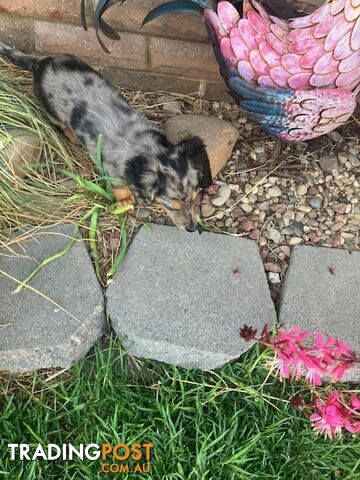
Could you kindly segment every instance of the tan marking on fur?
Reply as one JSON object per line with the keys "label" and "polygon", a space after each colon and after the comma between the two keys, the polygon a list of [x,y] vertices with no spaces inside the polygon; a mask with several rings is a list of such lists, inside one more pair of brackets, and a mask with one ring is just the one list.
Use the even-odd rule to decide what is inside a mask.
{"label": "tan marking on fur", "polygon": [[133,205],[135,202],[135,198],[129,187],[123,186],[125,187],[113,187],[113,194],[115,198],[116,204],[119,207],[127,205]]}
{"label": "tan marking on fur", "polygon": [[65,125],[63,125],[60,127],[63,133],[69,141],[77,145],[81,145],[81,143],[80,141],[74,132],[71,128]]}

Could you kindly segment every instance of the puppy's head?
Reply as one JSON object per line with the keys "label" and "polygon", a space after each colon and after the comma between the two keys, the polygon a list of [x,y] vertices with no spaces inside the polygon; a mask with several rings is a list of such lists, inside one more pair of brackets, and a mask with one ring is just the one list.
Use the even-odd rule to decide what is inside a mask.
{"label": "puppy's head", "polygon": [[194,137],[169,148],[168,151],[159,156],[159,168],[155,174],[156,182],[153,194],[155,199],[162,205],[175,225],[181,229],[190,232],[194,232],[197,228],[197,208],[196,201],[201,189],[209,186],[212,180],[208,156],[204,145],[202,141],[199,137]]}

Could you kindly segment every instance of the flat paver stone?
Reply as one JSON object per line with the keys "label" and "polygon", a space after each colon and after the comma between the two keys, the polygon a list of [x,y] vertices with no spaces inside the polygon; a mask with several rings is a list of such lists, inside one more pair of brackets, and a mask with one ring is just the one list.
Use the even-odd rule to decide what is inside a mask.
{"label": "flat paver stone", "polygon": [[185,367],[195,367],[207,370],[214,369],[239,356],[250,346],[238,336],[243,323],[259,328],[274,322],[276,316],[256,243],[250,240],[211,233],[191,234],[181,231],[174,227],[152,226],[151,230],[142,228],[133,241],[122,267],[107,290],[107,303],[112,326],[130,352],[135,356],[149,358]]}
{"label": "flat paver stone", "polygon": [[[360,355],[360,252],[349,252],[345,250],[304,246],[296,246],[292,253],[282,292],[279,321],[286,325],[296,325],[306,330],[319,331],[326,335],[334,336],[345,342]],[[343,380],[360,381],[360,367],[358,365],[347,372]]]}
{"label": "flat paver stone", "polygon": [[17,294],[12,293],[18,284],[2,273],[3,272],[18,280],[22,280],[28,276],[40,262],[62,250],[72,237],[74,226],[66,224],[45,229],[33,239],[22,242],[22,249],[15,244],[11,246],[18,256],[6,250],[0,250],[0,370],[20,372],[52,367],[68,368],[77,360],[84,356],[99,336],[105,331],[106,325],[103,308],[102,293],[84,243],[79,239],[68,253],[57,260],[45,266],[31,281],[29,285],[35,290],[25,288]]}

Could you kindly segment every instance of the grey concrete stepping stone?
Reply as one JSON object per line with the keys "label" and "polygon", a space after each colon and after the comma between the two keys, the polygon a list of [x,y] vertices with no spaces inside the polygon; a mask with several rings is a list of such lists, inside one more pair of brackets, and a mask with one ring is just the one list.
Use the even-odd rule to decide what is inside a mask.
{"label": "grey concrete stepping stone", "polygon": [[74,229],[73,225],[63,225],[46,229],[34,239],[22,243],[23,248],[12,245],[18,256],[0,249],[0,369],[19,372],[52,367],[61,367],[66,368],[85,355],[95,341],[105,331],[105,323],[102,300],[102,293],[85,246],[81,241],[76,242],[72,249],[64,256],[43,268],[30,282],[30,286],[51,299],[56,305],[39,294],[26,288],[15,294],[11,293],[18,284],[1,273],[2,271],[19,280],[26,278],[40,262],[64,248],[69,241]]}
{"label": "grey concrete stepping stone", "polygon": [[[282,293],[280,312],[280,322],[286,325],[297,325],[306,330],[320,331],[325,334],[337,337],[346,343],[360,355],[360,252],[354,252],[350,253],[344,250],[306,246],[296,246],[292,253]],[[360,381],[360,365],[348,372],[344,380]]]}
{"label": "grey concrete stepping stone", "polygon": [[142,228],[134,240],[121,268],[107,292],[107,303],[113,328],[131,353],[136,356],[154,359],[186,367],[195,367],[207,370],[219,367],[242,354],[250,346],[239,337],[239,329],[244,323],[260,328],[275,321],[275,312],[256,243],[250,240],[210,233],[194,234],[185,233],[173,227],[161,226],[152,226],[151,230]]}

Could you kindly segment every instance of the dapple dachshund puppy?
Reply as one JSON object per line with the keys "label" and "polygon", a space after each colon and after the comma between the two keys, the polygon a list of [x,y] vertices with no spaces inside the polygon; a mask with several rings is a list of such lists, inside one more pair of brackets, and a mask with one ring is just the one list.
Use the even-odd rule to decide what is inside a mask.
{"label": "dapple dachshund puppy", "polygon": [[79,140],[91,155],[95,157],[98,135],[103,134],[103,145],[102,158],[104,168],[108,175],[126,180],[130,188],[114,189],[115,199],[123,204],[135,201],[142,205],[149,205],[154,199],[160,203],[176,226],[189,232],[197,230],[196,213],[196,200],[201,189],[211,185],[211,175],[208,157],[202,140],[197,136],[176,145],[170,143],[161,129],[144,117],[135,112],[112,85],[96,71],[87,64],[75,56],[62,54],[40,58],[25,54],[0,43],[0,55],[19,67],[32,72],[34,81],[34,92],[52,123],[61,129],[70,140],[75,141]]}

